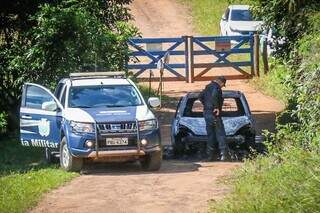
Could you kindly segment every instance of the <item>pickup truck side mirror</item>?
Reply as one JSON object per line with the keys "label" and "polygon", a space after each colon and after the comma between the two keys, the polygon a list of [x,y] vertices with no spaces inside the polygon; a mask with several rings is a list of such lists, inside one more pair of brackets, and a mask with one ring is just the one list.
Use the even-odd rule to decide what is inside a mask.
{"label": "pickup truck side mirror", "polygon": [[221,18],[223,21],[226,21],[227,19],[224,13]]}
{"label": "pickup truck side mirror", "polygon": [[46,101],[48,102],[44,102],[42,105],[42,109],[44,110],[51,111],[58,111],[58,107],[55,101]]}
{"label": "pickup truck side mirror", "polygon": [[155,97],[150,97],[148,100],[148,105],[152,107],[153,108],[159,107],[160,106],[160,102],[159,98]]}

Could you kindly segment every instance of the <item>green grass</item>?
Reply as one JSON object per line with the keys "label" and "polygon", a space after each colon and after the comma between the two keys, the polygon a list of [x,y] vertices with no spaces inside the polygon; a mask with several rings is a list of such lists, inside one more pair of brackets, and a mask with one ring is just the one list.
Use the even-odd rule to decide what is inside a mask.
{"label": "green grass", "polygon": [[[193,26],[195,27],[195,31],[205,36],[208,35],[220,35],[220,20],[227,7],[229,4],[229,0],[180,0],[178,1],[184,4],[191,9],[191,14],[193,18]],[[232,4],[244,4],[247,2],[244,0],[232,0]]]}
{"label": "green grass", "polygon": [[19,143],[17,139],[0,140],[0,212],[6,213],[7,212],[24,212],[29,208],[34,206],[44,193],[61,185],[70,180],[79,174],[65,172],[59,169],[57,165],[47,165],[43,160],[43,150],[39,148],[22,147]]}
{"label": "green grass", "polygon": [[[179,2],[187,6],[191,11],[193,25],[196,32],[203,36],[215,36],[220,35],[220,22],[221,18],[229,4],[246,4],[246,0],[233,0],[231,3],[227,0],[179,0]],[[226,58],[233,62],[246,61],[250,60],[250,54],[232,54]],[[245,67],[243,68],[246,72],[250,73],[250,67]],[[247,47],[245,44],[243,47]]]}
{"label": "green grass", "polygon": [[270,72],[266,74],[263,74],[263,70],[264,69],[260,68],[260,77],[256,77],[251,80],[250,83],[252,86],[261,91],[265,94],[274,97],[279,100],[283,102],[285,105],[287,102],[288,94],[290,94],[290,89],[286,84],[286,82],[290,75],[290,70],[283,65],[277,64],[273,65],[276,62],[272,62]]}
{"label": "green grass", "polygon": [[244,166],[237,171],[237,175],[233,177],[234,192],[221,201],[211,203],[210,212],[235,212],[239,213],[272,212],[318,212],[320,208],[320,155],[316,152],[310,152],[297,148],[290,147],[281,153],[267,157],[261,157],[253,161],[247,161]]}
{"label": "green grass", "polygon": [[[158,95],[156,90],[151,88],[149,91],[149,87],[145,85],[139,84],[137,84],[139,88],[139,89],[143,96],[145,100],[146,101],[147,101],[149,97],[159,97],[159,95]],[[162,97],[163,102],[164,101],[174,101],[177,99],[164,95]]]}

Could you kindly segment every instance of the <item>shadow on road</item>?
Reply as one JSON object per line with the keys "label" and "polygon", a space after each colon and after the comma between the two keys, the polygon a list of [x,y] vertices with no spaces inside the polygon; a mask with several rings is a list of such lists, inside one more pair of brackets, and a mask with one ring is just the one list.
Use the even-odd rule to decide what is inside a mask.
{"label": "shadow on road", "polygon": [[82,174],[95,175],[110,175],[114,176],[133,175],[160,174],[181,173],[198,171],[199,167],[201,167],[200,163],[190,161],[182,160],[163,160],[162,165],[159,171],[151,172],[147,172],[142,170],[138,162],[130,163],[87,163],[82,170]]}
{"label": "shadow on road", "polygon": [[273,132],[275,131],[275,127],[276,113],[271,111],[252,111],[252,113],[256,123],[256,131],[259,136],[262,132],[262,130],[267,130],[271,132]]}

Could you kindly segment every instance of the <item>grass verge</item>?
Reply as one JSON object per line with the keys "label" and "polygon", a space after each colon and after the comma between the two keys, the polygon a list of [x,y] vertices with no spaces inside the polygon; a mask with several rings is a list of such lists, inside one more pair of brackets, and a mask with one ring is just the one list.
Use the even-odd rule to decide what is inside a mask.
{"label": "grass verge", "polygon": [[179,0],[179,2],[184,4],[191,9],[191,13],[194,27],[196,32],[201,33],[201,35],[220,35],[220,20],[223,14],[230,3],[228,2],[232,2],[232,4],[244,4],[248,1],[244,0],[231,0],[233,1],[227,0]]}
{"label": "grass verge", "polygon": [[[260,77],[256,77],[254,78],[250,81],[250,85],[261,91],[265,94],[276,98],[277,99],[281,101],[285,104],[287,104],[288,94],[290,94],[290,87],[288,87],[286,83],[288,80],[290,76],[290,71],[286,66],[276,62],[271,62],[271,68],[269,73],[265,74],[262,73],[264,72],[260,72]],[[262,69],[259,70],[262,71]]]}
{"label": "grass verge", "polygon": [[266,157],[260,157],[253,161],[247,161],[244,166],[237,171],[233,179],[234,192],[221,201],[211,203],[210,212],[235,212],[239,213],[268,212],[317,212],[320,208],[319,188],[320,186],[320,157],[318,153],[313,151],[306,151],[300,148],[291,147],[279,153]]}
{"label": "grass verge", "polygon": [[1,140],[0,143],[0,212],[6,213],[7,212],[24,212],[29,208],[33,207],[45,192],[47,192],[65,183],[78,175],[79,174],[65,172],[59,169],[57,165],[47,165],[43,160],[43,150],[39,148],[35,148],[23,147],[19,144],[18,139]]}

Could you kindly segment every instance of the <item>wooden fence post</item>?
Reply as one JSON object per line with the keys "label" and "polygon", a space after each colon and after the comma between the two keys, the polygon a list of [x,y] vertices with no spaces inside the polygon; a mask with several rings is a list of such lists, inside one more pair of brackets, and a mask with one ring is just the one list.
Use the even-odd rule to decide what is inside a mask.
{"label": "wooden fence post", "polygon": [[260,76],[259,69],[259,36],[258,34],[254,34],[254,71],[255,75],[259,77]]}
{"label": "wooden fence post", "polygon": [[185,61],[186,69],[185,67],[186,73],[185,71],[186,81],[188,83],[190,83],[189,76],[190,72],[189,61],[189,37],[187,36],[182,36],[183,40],[184,38],[185,50]]}
{"label": "wooden fence post", "polygon": [[189,70],[192,72],[190,73],[191,79],[191,83],[195,82],[194,81],[194,59],[193,50],[194,46],[193,41],[193,36],[191,36],[189,37],[190,41],[190,66]]}
{"label": "wooden fence post", "polygon": [[263,50],[262,55],[264,67],[264,74],[267,74],[269,71],[268,59],[267,46],[267,38],[264,38],[263,41]]}

